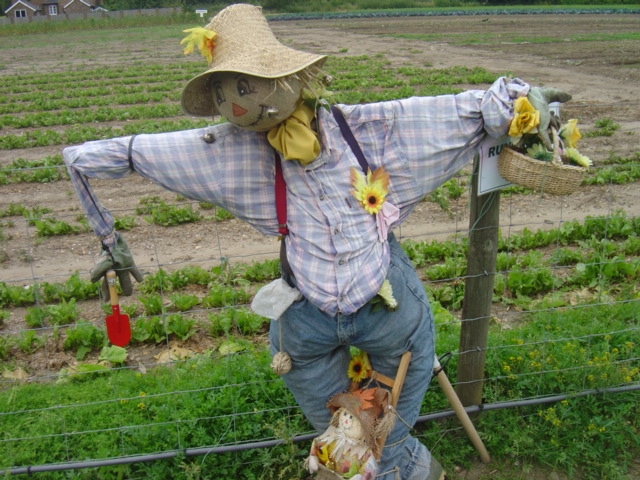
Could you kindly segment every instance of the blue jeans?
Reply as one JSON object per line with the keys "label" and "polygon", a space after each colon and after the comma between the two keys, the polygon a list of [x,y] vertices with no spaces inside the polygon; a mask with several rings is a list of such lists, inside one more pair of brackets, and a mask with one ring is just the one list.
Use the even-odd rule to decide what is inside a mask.
{"label": "blue jeans", "polygon": [[435,331],[433,317],[424,288],[408,258],[394,237],[390,235],[391,260],[387,277],[399,306],[393,313],[380,304],[375,308],[369,303],[353,314],[331,316],[320,310],[304,298],[292,304],[278,320],[271,323],[270,338],[272,356],[281,349],[292,357],[293,368],[282,377],[307,418],[320,433],[329,426],[330,413],[326,407],[327,400],[334,394],[348,390],[350,382],[347,371],[350,360],[349,345],[355,346],[368,353],[373,369],[391,378],[395,377],[402,354],[411,350],[412,357],[397,406],[399,418],[387,439],[379,465],[378,478],[386,480],[423,480],[427,478],[431,457],[427,448],[409,434],[409,426],[413,426],[418,416],[422,400],[431,378],[433,368]]}

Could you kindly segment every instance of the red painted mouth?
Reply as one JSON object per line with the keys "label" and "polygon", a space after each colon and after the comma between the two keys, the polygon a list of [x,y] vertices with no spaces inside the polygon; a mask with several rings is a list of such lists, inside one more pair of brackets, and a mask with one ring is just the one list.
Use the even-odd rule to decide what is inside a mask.
{"label": "red painted mouth", "polygon": [[234,103],[232,105],[232,111],[235,117],[239,117],[247,113],[249,111]]}

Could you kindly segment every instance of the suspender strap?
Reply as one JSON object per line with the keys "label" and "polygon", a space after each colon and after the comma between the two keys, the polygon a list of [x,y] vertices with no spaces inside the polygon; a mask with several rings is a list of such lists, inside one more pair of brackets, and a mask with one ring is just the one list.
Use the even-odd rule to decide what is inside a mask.
{"label": "suspender strap", "polygon": [[135,134],[131,136],[128,146],[128,154],[127,154],[129,166],[131,171],[135,172],[135,169],[133,164],[132,155],[132,148],[134,140],[137,135]]}
{"label": "suspender strap", "polygon": [[331,109],[333,115],[340,128],[342,134],[359,162],[362,169],[365,174],[369,173],[370,168],[365,156],[348,125],[342,111],[334,105]]}
{"label": "suspender strap", "polygon": [[282,170],[281,158],[277,152],[275,152],[275,200],[278,225],[278,230],[281,236],[280,243],[280,261],[282,270],[284,274],[283,277],[291,287],[295,286],[291,280],[294,276],[287,257],[286,250],[285,236],[289,234],[287,223],[287,212],[286,185]]}
{"label": "suspender strap", "polygon": [[281,158],[277,152],[275,152],[275,197],[276,209],[278,224],[278,230],[281,235],[288,235],[289,231],[287,225],[287,209],[286,186],[282,170]]}

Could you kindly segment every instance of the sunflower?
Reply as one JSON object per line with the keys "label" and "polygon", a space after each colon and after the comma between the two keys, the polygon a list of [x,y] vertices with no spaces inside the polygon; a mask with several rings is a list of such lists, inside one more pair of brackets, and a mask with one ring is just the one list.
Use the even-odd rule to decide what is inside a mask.
{"label": "sunflower", "polygon": [[359,382],[369,377],[372,371],[372,369],[368,357],[367,353],[362,351],[357,354],[353,356],[349,364],[347,373],[349,378],[354,382]]}
{"label": "sunflower", "polygon": [[370,169],[365,177],[355,168],[351,166],[351,183],[354,188],[353,193],[355,197],[363,206],[368,213],[375,214],[380,211],[388,193],[389,179],[389,175],[382,166],[372,173]]}
{"label": "sunflower", "polygon": [[184,50],[184,54],[188,54],[194,51],[194,47],[198,47],[203,57],[207,60],[208,64],[211,64],[213,60],[213,53],[215,46],[215,41],[216,33],[210,30],[200,27],[196,27],[182,31],[189,34],[188,36],[181,40],[180,44],[187,44]]}

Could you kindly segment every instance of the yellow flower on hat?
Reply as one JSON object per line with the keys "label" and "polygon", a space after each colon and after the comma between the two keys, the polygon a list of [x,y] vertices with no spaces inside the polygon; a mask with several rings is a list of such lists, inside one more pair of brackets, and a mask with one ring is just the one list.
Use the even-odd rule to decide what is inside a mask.
{"label": "yellow flower on hat", "polygon": [[537,133],[537,128],[540,122],[540,112],[536,110],[526,97],[518,97],[514,103],[514,116],[511,122],[508,134],[511,138],[511,142],[515,144],[521,139],[522,135],[530,133]]}
{"label": "yellow flower on hat", "polygon": [[363,206],[368,213],[375,214],[380,211],[388,193],[389,175],[382,166],[372,173],[370,169],[367,173],[366,178],[355,168],[351,166],[351,183],[354,188],[353,193],[355,197]]}
{"label": "yellow flower on hat", "polygon": [[182,31],[189,34],[188,36],[181,40],[180,44],[187,44],[184,50],[184,54],[192,53],[196,47],[197,47],[210,65],[213,60],[213,53],[215,46],[215,41],[216,34],[214,31],[200,27],[196,27]]}
{"label": "yellow flower on hat", "polygon": [[562,126],[560,130],[560,136],[564,141],[566,146],[570,148],[576,148],[578,140],[583,137],[582,136],[577,127],[578,119],[569,119],[567,123]]}

